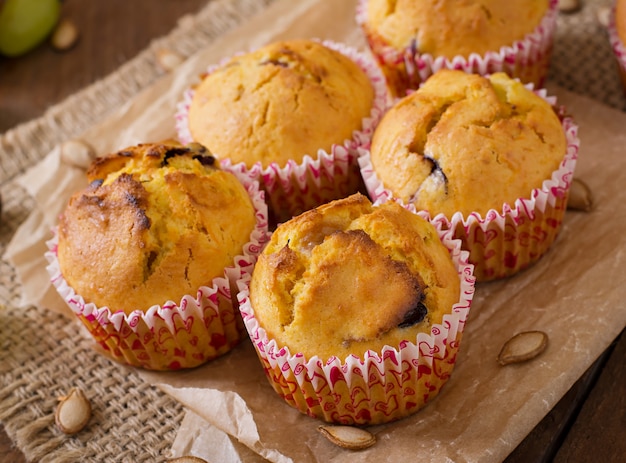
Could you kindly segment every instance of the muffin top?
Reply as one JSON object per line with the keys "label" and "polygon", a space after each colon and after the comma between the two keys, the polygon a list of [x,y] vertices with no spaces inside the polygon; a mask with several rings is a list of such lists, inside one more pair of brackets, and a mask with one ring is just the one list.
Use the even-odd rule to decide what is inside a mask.
{"label": "muffin top", "polygon": [[621,42],[626,45],[626,0],[616,0],[615,9],[615,24],[617,32]]}
{"label": "muffin top", "polygon": [[441,70],[433,75],[415,92],[405,97],[387,112],[376,129],[371,146],[371,163],[376,174],[384,186],[405,203],[413,203],[418,210],[428,210],[431,215],[442,213],[449,218],[458,210],[465,216],[477,211],[484,217],[489,208],[501,211],[504,203],[511,205],[519,198],[528,198],[533,188],[540,188],[559,166],[566,153],[566,137],[559,118],[550,104],[517,81],[500,72],[487,77],[450,70]]}
{"label": "muffin top", "polygon": [[220,170],[205,148],[197,144],[184,146],[173,143],[141,144],[95,160],[88,171],[89,187],[73,195],[61,217],[58,229],[58,256],[61,272],[71,287],[88,302],[109,307],[113,312],[120,311],[146,310],[156,304],[162,305],[167,301],[180,302],[183,295],[190,294],[195,297],[200,286],[212,284],[213,278],[223,276],[225,267],[233,265],[234,257],[241,254],[256,224],[255,209],[246,189],[233,174]]}
{"label": "muffin top", "polygon": [[188,115],[189,130],[193,139],[208,147],[217,157],[230,159],[234,163],[244,162],[249,168],[259,161],[264,168],[274,162],[283,167],[289,159],[300,163],[306,154],[315,159],[319,149],[330,152],[333,144],[342,144],[353,137],[353,132],[361,129],[364,118],[369,117],[374,101],[374,88],[366,73],[359,65],[343,54],[316,41],[308,40],[292,40],[272,43],[252,52],[234,57],[204,78],[195,88]]}
{"label": "muffin top", "polygon": [[432,324],[441,323],[444,314],[451,312],[453,305],[459,301],[460,279],[447,249],[442,243],[434,226],[419,216],[390,201],[375,208],[363,195],[357,194],[324,205],[306,212],[279,226],[261,255],[253,273],[250,288],[250,300],[259,324],[281,347],[288,346],[292,354],[300,352],[309,358],[316,355],[325,361],[333,355],[343,360],[349,355],[363,356],[367,349],[380,352],[385,344],[397,348],[404,339],[415,343],[418,332],[430,332]]}
{"label": "muffin top", "polygon": [[501,47],[510,45],[535,29],[548,10],[550,0],[484,0],[479,2],[468,0],[367,0],[367,20],[365,26],[369,31],[380,37],[389,45],[397,49],[415,47],[420,53],[451,58],[457,55],[468,57],[472,52],[482,55],[489,51],[498,51]]}

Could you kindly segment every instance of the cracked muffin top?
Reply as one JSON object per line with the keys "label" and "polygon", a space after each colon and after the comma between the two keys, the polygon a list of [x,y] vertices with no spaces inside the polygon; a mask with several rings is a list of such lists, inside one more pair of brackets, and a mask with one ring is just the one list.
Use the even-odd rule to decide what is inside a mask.
{"label": "cracked muffin top", "polygon": [[261,255],[254,269],[250,286],[250,301],[259,323],[280,347],[287,346],[292,354],[302,353],[309,358],[316,355],[324,361],[333,356],[344,359],[351,354],[362,357],[368,349],[380,352],[385,344],[397,348],[404,339],[415,343],[417,334],[423,332],[429,333],[433,324],[441,323],[443,315],[450,312],[460,298],[460,279],[449,253],[432,224],[393,201],[374,207],[364,195],[356,194],[308,211],[279,226]]}
{"label": "cracked muffin top", "polygon": [[458,210],[466,217],[473,212],[478,212],[484,217],[489,208],[501,212],[504,202],[512,206],[517,198],[529,198],[532,189],[537,188],[558,168],[566,153],[566,138],[559,118],[550,104],[517,81],[500,72],[484,77],[459,71],[441,70],[428,79],[419,89],[401,100],[386,113],[375,131],[371,146],[371,163],[376,174],[384,186],[405,203],[413,203],[418,210],[428,210],[432,216],[442,213],[449,218]]}
{"label": "cracked muffin top", "polygon": [[501,47],[510,45],[535,29],[548,10],[550,0],[485,0],[479,1],[459,0],[367,0],[366,10],[367,16],[366,29],[381,38],[387,44],[397,49],[413,47],[419,52],[450,58],[459,55],[467,58],[472,52],[482,55],[489,51],[498,51]]}
{"label": "cracked muffin top", "polygon": [[155,304],[162,305],[168,300],[179,304],[183,295],[189,294],[195,297],[199,286],[211,285],[213,279],[224,275],[224,268],[233,264],[235,256],[240,255],[256,224],[255,209],[246,189],[233,174],[220,170],[214,158],[199,143],[183,146],[172,142],[136,145],[94,161],[87,174],[89,186],[73,195],[60,218],[58,230],[58,258],[61,271],[70,286],[88,302],[108,307],[114,312],[122,310],[128,314],[135,310],[146,310]]}
{"label": "cracked muffin top", "polygon": [[272,43],[255,51],[234,57],[205,77],[195,88],[188,115],[189,130],[193,139],[203,144],[219,158],[228,158],[234,163],[244,162],[249,169],[258,161],[265,168],[273,161],[283,167],[290,159],[298,163],[308,154],[315,159],[320,148],[329,153],[333,144],[341,144],[352,138],[354,130],[361,130],[363,119],[370,116],[374,100],[374,88],[365,71],[349,58],[319,42],[308,40],[293,40]]}
{"label": "cracked muffin top", "polygon": [[624,44],[626,44],[626,1],[622,0],[617,0],[615,3],[615,25],[620,41]]}

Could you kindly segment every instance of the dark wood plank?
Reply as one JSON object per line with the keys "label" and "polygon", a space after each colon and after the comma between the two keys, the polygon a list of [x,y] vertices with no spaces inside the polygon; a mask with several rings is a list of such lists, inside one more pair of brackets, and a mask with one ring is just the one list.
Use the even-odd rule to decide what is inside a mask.
{"label": "dark wood plank", "polygon": [[622,332],[596,384],[585,402],[572,427],[554,459],[555,463],[596,461],[605,463],[620,462],[626,461],[626,362],[626,334]]}
{"label": "dark wood plank", "polygon": [[15,447],[14,447],[12,442],[7,435],[3,427],[0,423],[0,461],[4,462],[19,463],[25,463],[26,460],[23,454]]}
{"label": "dark wood plank", "polygon": [[77,91],[114,71],[121,65],[135,56],[148,45],[152,39],[165,35],[175,27],[179,18],[186,14],[193,14],[206,4],[209,0],[111,0],[92,2],[80,0],[65,0],[62,4],[62,17],[71,19],[79,28],[80,38],[75,47],[66,52],[57,52],[46,42],[24,55],[14,58],[0,57],[0,133],[19,123],[42,115],[47,108]]}

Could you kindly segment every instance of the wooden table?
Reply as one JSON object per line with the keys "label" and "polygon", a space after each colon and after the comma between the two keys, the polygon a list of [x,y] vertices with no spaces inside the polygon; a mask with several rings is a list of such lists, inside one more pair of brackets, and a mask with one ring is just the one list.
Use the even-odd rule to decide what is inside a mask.
{"label": "wooden table", "polygon": [[[42,115],[48,107],[112,72],[147,46],[151,40],[169,32],[181,16],[198,11],[208,0],[110,0],[98,2],[82,2],[78,0],[64,0],[62,7],[62,16],[73,19],[80,31],[80,40],[70,52],[58,53],[46,43],[22,57],[11,59],[0,57],[0,133],[28,120]],[[506,463],[549,462],[622,462],[626,456],[626,367],[623,360],[626,356],[626,336],[623,332],[507,459]],[[25,462],[24,456],[16,450],[0,424],[0,461]]]}

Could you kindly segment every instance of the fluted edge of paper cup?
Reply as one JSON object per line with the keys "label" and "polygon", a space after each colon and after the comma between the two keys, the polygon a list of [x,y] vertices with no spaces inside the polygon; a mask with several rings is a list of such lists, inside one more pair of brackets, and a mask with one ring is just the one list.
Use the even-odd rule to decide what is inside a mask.
{"label": "fluted edge of paper cup", "polygon": [[[234,164],[227,158],[220,158],[219,153],[212,153],[220,159],[221,168],[234,172],[246,173],[259,182],[261,186],[266,192],[266,200],[271,211],[280,222],[331,200],[342,198],[356,192],[362,185],[357,163],[358,149],[369,146],[374,131],[387,108],[390,99],[384,75],[371,56],[343,43],[327,40],[313,39],[353,60],[367,75],[374,89],[374,100],[369,116],[363,119],[362,128],[353,132],[352,138],[340,144],[334,144],[329,152],[320,148],[314,155],[305,155],[300,162],[291,159],[285,166],[274,162],[264,168],[259,162],[249,168],[242,162]],[[177,110],[175,115],[177,135],[180,142],[185,144],[193,141],[188,122],[188,114],[195,90],[191,86],[183,93],[183,98],[177,105]],[[207,74],[213,72],[220,64],[211,66],[207,70]]]}
{"label": "fluted edge of paper cup", "polygon": [[454,69],[482,75],[504,72],[511,76],[520,78],[523,82],[532,83],[538,87],[543,86],[548,72],[558,14],[558,0],[551,0],[547,12],[534,30],[512,44],[484,54],[472,53],[468,57],[460,56],[449,58],[418,53],[415,47],[409,46],[401,50],[386,44],[367,27],[366,0],[359,0],[356,10],[356,22],[364,31],[368,47],[377,60],[385,75],[392,94],[396,97],[402,97],[408,92],[415,89],[431,75],[441,69]]}
{"label": "fluted edge of paper cup", "polygon": [[316,356],[307,359],[302,353],[292,354],[288,347],[281,347],[269,337],[257,320],[249,298],[249,276],[241,280],[238,298],[244,323],[270,383],[276,392],[290,405],[302,413],[324,421],[350,425],[370,425],[390,422],[414,414],[436,397],[443,386],[449,379],[456,362],[459,347],[473,298],[475,281],[472,265],[468,263],[468,253],[461,248],[461,241],[452,238],[451,233],[434,224],[443,243],[448,249],[459,274],[461,292],[459,300],[443,318],[442,323],[433,325],[430,333],[419,333],[414,341],[404,341],[398,346],[384,346],[380,352],[368,351],[362,358],[352,355],[344,360],[334,357],[325,362]]}
{"label": "fluted edge of paper cup", "polygon": [[99,351],[118,362],[150,370],[176,370],[196,367],[228,352],[245,336],[243,325],[234,293],[240,280],[250,275],[259,255],[269,238],[267,208],[257,181],[245,185],[254,205],[257,222],[250,236],[250,241],[243,247],[241,255],[236,256],[232,265],[225,268],[223,277],[214,278],[210,285],[200,287],[195,295],[184,295],[179,302],[169,301],[127,314],[122,311],[115,311],[106,306],[99,307],[88,302],[69,285],[62,274],[57,256],[58,236],[54,227],[52,238],[46,242],[48,249],[45,255],[48,262],[47,269],[54,287],[72,311],[83,324],[100,347]]}

